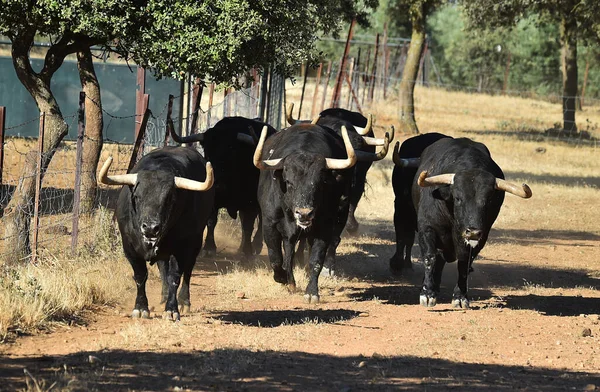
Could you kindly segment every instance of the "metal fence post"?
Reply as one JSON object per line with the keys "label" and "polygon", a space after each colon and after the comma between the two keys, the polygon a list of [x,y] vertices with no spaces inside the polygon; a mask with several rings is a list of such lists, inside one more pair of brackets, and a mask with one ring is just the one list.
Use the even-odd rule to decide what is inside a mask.
{"label": "metal fence post", "polygon": [[320,63],[318,68],[316,77],[315,90],[314,89],[312,104],[310,117],[312,120],[315,116],[315,113],[318,94],[319,87],[321,80],[321,76],[323,65],[323,63]]}
{"label": "metal fence post", "polygon": [[146,72],[143,67],[138,67],[137,70],[136,94],[135,129],[134,140],[136,139],[141,125],[141,115],[142,117],[146,109],[142,106],[144,105],[145,85],[145,80]]}
{"label": "metal fence post", "polygon": [[350,26],[346,42],[343,56],[340,63],[340,68],[334,89],[332,98],[331,107],[338,107],[345,70],[346,62],[348,55],[350,47],[350,41],[352,40],[353,32],[354,27],[356,23],[356,19],[353,19]]}
{"label": "metal fence post", "polygon": [[302,68],[304,68],[304,75],[302,88],[301,92],[300,105],[299,103],[298,118],[301,119],[302,117],[302,109],[305,92],[307,82],[308,70],[309,67],[307,62],[306,65]]}
{"label": "metal fence post", "polygon": [[43,157],[44,132],[45,124],[45,113],[41,112],[39,124],[38,149],[37,164],[35,187],[34,213],[33,220],[33,235],[32,258],[32,263],[37,262],[37,253],[39,229],[39,212],[40,200],[42,171]]}
{"label": "metal fence post", "polygon": [[174,96],[170,93],[168,97],[167,119],[166,129],[164,138],[163,143],[163,147],[168,145],[169,137],[170,139],[170,133],[175,130],[174,129],[174,124],[172,120],[172,111]]}
{"label": "metal fence post", "polygon": [[71,254],[75,256],[78,241],[80,205],[81,172],[83,163],[82,159],[83,153],[83,144],[85,129],[85,125],[84,121],[85,117],[85,92],[81,91],[79,95],[78,124],[78,130],[76,150],[76,159],[75,182],[74,187],[72,228],[71,239]]}
{"label": "metal fence post", "polygon": [[4,106],[0,106],[0,188],[2,185],[3,181],[2,172],[3,174],[4,152],[4,147],[5,125],[5,117],[6,109]]}

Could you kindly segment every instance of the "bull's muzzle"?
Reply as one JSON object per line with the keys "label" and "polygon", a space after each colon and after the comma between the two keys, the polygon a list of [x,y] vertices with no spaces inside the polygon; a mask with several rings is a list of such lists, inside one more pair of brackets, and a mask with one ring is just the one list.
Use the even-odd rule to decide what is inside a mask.
{"label": "bull's muzzle", "polygon": [[463,231],[462,236],[468,246],[473,247],[473,248],[477,246],[482,237],[483,231],[479,229],[468,227]]}
{"label": "bull's muzzle", "polygon": [[311,226],[314,216],[314,209],[310,208],[296,208],[294,211],[294,216],[296,220],[297,225],[303,229],[307,229]]}

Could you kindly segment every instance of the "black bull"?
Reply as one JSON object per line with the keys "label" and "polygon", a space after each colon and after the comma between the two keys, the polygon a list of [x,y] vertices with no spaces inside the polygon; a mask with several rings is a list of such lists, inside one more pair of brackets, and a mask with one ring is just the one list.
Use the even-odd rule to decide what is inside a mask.
{"label": "black bull", "polygon": [[417,214],[418,239],[421,252],[421,259],[425,267],[425,274],[419,302],[425,306],[435,306],[440,288],[442,271],[446,262],[458,261],[458,279],[453,294],[452,306],[456,307],[469,308],[467,280],[471,265],[474,259],[485,245],[491,228],[501,209],[506,191],[524,198],[531,197],[531,190],[526,184],[518,185],[507,182],[501,169],[492,159],[487,146],[466,138],[442,138],[425,149],[422,154],[417,179],[412,186],[412,195]]}
{"label": "black bull", "polygon": [[[182,147],[166,147],[151,152],[140,159],[129,174],[108,176],[108,172],[113,158],[108,159],[100,171],[99,182],[109,185],[124,185],[118,198],[116,214],[125,255],[133,268],[137,294],[132,317],[148,318],[150,314],[145,288],[148,273],[146,262],[154,263],[158,262],[162,280],[162,301],[166,302],[164,318],[179,320],[178,301],[182,303],[184,311],[190,309],[189,289],[190,277],[198,254],[202,246],[202,234],[214,201],[213,176],[212,168],[195,149]],[[177,299],[177,293],[183,273],[183,283]]]}
{"label": "black bull", "polygon": [[323,266],[326,253],[332,243],[339,243],[339,239],[346,222],[349,206],[347,200],[350,189],[353,167],[357,159],[345,128],[342,130],[343,138],[330,129],[310,124],[300,124],[281,131],[271,137],[265,142],[266,132],[261,133],[261,139],[257,147],[254,162],[261,170],[258,194],[258,198],[262,213],[264,238],[276,281],[288,285],[291,289],[295,289],[295,281],[293,273],[295,246],[301,234],[305,235],[311,248],[310,261],[310,277],[305,293],[305,299],[309,302],[319,302],[318,278]]}
{"label": "black bull", "polygon": [[[262,228],[260,222],[260,211],[257,198],[257,193],[259,178],[259,170],[253,165],[252,161],[259,135],[263,127],[267,125],[268,137],[276,133],[276,129],[260,121],[241,117],[225,117],[203,133],[182,137],[176,134],[173,127],[170,128],[173,140],[178,143],[189,143],[198,142],[202,145],[206,157],[213,165],[215,172],[215,198],[214,207],[207,223],[207,232],[204,246],[202,251],[205,256],[213,256],[217,253],[214,233],[218,218],[218,210],[224,207],[232,218],[236,220],[238,211],[242,228],[242,237],[239,249],[246,257],[260,253],[262,246]],[[259,225],[253,241],[252,236],[255,219],[259,217]]]}
{"label": "black bull", "polygon": [[[340,108],[329,108],[321,112],[318,117],[312,120],[313,123],[333,130],[341,136],[341,126],[346,127],[353,147],[355,151],[370,154],[376,153],[376,146],[386,146],[377,154],[375,159],[365,160],[359,160],[354,169],[349,197],[349,213],[347,223],[345,227],[349,234],[354,234],[358,233],[359,225],[355,217],[355,212],[359,202],[365,190],[366,180],[367,173],[374,161],[383,159],[387,152],[387,145],[394,137],[394,128],[391,126],[391,135],[386,134],[386,138],[375,138],[372,128],[373,119],[371,115],[367,118],[360,113]],[[290,125],[308,122],[295,120],[292,115],[293,103],[287,107],[286,119]]]}

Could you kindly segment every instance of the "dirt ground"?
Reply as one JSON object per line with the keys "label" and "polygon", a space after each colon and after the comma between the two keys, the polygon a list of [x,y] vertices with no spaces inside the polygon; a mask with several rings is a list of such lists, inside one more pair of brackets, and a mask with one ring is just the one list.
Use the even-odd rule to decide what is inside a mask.
{"label": "dirt ground", "polygon": [[[597,225],[600,214],[594,207],[598,200],[598,187],[553,184],[542,177],[538,182],[529,181],[535,195],[530,201],[508,196],[488,242],[475,264],[469,281],[472,310],[453,310],[450,305],[452,289],[456,281],[456,264],[447,264],[438,305],[430,310],[417,304],[423,272],[417,245],[413,250],[414,269],[399,278],[391,278],[387,262],[394,251],[393,194],[389,183],[390,163],[375,167],[369,174],[370,187],[359,207],[360,237],[345,237],[339,249],[339,276],[320,279],[322,302],[316,305],[304,304],[301,292],[289,293],[272,280],[264,251],[255,261],[242,261],[235,251],[239,235],[237,222],[222,219],[218,227],[218,257],[198,260],[192,280],[192,311],[176,323],[162,320],[157,273],[149,280],[149,299],[154,311],[150,320],[129,319],[134,300],[133,281],[128,295],[117,308],[104,308],[87,314],[85,324],[58,325],[47,333],[21,337],[0,347],[0,390],[78,390],[225,390],[340,391],[384,390],[595,390],[600,388],[600,298],[599,285],[600,237]],[[556,204],[556,198],[568,199],[568,204]]]}

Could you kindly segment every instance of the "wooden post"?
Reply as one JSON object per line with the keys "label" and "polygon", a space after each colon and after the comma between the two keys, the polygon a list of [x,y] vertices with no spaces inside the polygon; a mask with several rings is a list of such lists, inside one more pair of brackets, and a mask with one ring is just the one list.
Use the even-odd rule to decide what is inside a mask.
{"label": "wooden post", "polygon": [[348,84],[350,91],[350,93],[357,107],[357,109],[362,115],[362,110],[360,105],[356,94],[353,88],[351,80],[349,76],[350,75],[346,75],[346,80]]}
{"label": "wooden post", "polygon": [[302,117],[301,113],[302,111],[303,100],[304,98],[307,80],[308,72],[308,65],[307,63],[305,67],[303,63],[304,74],[303,83],[303,84],[301,92],[301,98],[299,106],[298,117],[300,120]]}
{"label": "wooden post", "polygon": [[[582,109],[584,104],[584,100],[586,87],[588,79],[589,67],[590,63],[589,58],[589,54],[586,60],[586,64],[584,73],[584,77],[580,101],[580,109]],[[0,163],[0,169],[1,167],[1,161]]]}
{"label": "wooden post", "polygon": [[385,22],[384,25],[383,39],[383,43],[382,47],[383,53],[382,52],[383,57],[382,62],[383,74],[382,78],[379,83],[380,87],[380,95],[383,89],[384,98],[386,93],[385,90],[385,86],[387,78],[387,74],[388,52],[387,48],[388,40],[388,35],[387,22]]}
{"label": "wooden post", "polygon": [[45,124],[45,114],[43,111],[40,116],[39,129],[37,159],[37,166],[35,186],[34,212],[33,221],[33,235],[32,258],[32,263],[36,263],[37,259],[38,238],[39,232],[39,214],[40,200],[42,171],[43,157],[44,132]]}
{"label": "wooden post", "polygon": [[324,84],[324,88],[320,107],[320,111],[321,113],[324,109],[324,105],[325,103],[328,86],[329,80],[330,82],[331,72],[332,63],[331,59],[328,63],[327,72],[326,70],[327,76],[327,77]]}
{"label": "wooden post", "polygon": [[192,93],[192,111],[191,134],[197,133],[197,128],[198,112],[200,108],[200,104],[203,90],[203,85],[202,80],[198,77],[196,77]]}
{"label": "wooden post", "polygon": [[81,173],[83,162],[83,145],[85,129],[85,125],[84,121],[85,117],[85,92],[81,91],[79,97],[78,122],[78,130],[76,150],[75,175],[73,206],[72,231],[71,236],[71,254],[75,256],[78,240],[78,235],[79,229],[78,229],[80,209]]}
{"label": "wooden post", "polygon": [[168,143],[170,136],[171,132],[174,131],[174,124],[172,120],[172,111],[174,96],[171,94],[169,94],[168,98],[167,117],[167,121],[165,134],[163,142],[163,147],[168,145]]}
{"label": "wooden post", "polygon": [[370,55],[371,49],[369,46],[367,53],[367,59],[363,75],[363,82],[364,86],[361,101],[364,106],[365,94],[368,89],[369,85],[368,68],[369,70]]}
{"label": "wooden post", "polygon": [[145,111],[143,106],[144,102],[145,86],[145,82],[146,70],[142,67],[138,67],[137,70],[136,103],[135,132],[134,136],[134,140],[136,139],[141,125],[142,117]]}
{"label": "wooden post", "polygon": [[128,165],[127,173],[131,173],[130,172],[138,161],[138,156],[140,156],[143,149],[143,141],[145,136],[146,128],[150,112],[147,108],[148,98],[148,94],[145,94],[146,100],[145,98],[146,109],[141,123],[140,130],[136,138],[133,149],[129,164]]}
{"label": "wooden post", "polygon": [[311,112],[310,118],[313,119],[315,116],[316,105],[321,76],[323,63],[320,63],[318,68],[316,77],[315,90],[314,90],[312,103]]}
{"label": "wooden post", "polygon": [[[345,79],[347,80],[351,80],[353,76],[353,72],[355,63],[355,59],[353,58],[352,58],[348,65],[349,69],[347,74],[346,72]],[[346,108],[351,109],[350,107],[351,97],[353,93],[352,89],[352,85],[351,84],[349,85],[350,89],[348,93],[348,97],[347,101]]]}
{"label": "wooden post", "polygon": [[340,64],[340,68],[334,89],[332,98],[331,107],[338,107],[341,91],[342,82],[344,78],[345,67],[350,47],[350,41],[352,40],[353,32],[354,27],[356,23],[356,19],[353,19],[350,26],[346,42],[343,56]]}
{"label": "wooden post", "polygon": [[379,48],[379,33],[377,33],[376,38],[375,49],[374,58],[373,62],[371,75],[370,79],[370,83],[368,97],[369,102],[373,101],[374,90],[375,80],[377,69],[377,64]]}
{"label": "wooden post", "polygon": [[211,124],[211,120],[212,112],[211,110],[213,105],[213,99],[215,87],[215,83],[213,82],[212,82],[209,89],[209,96],[207,120],[207,128],[209,128]]}
{"label": "wooden post", "polygon": [[2,175],[3,171],[4,153],[4,145],[5,129],[6,109],[4,106],[0,106],[0,187],[1,187],[3,183],[3,179]]}

